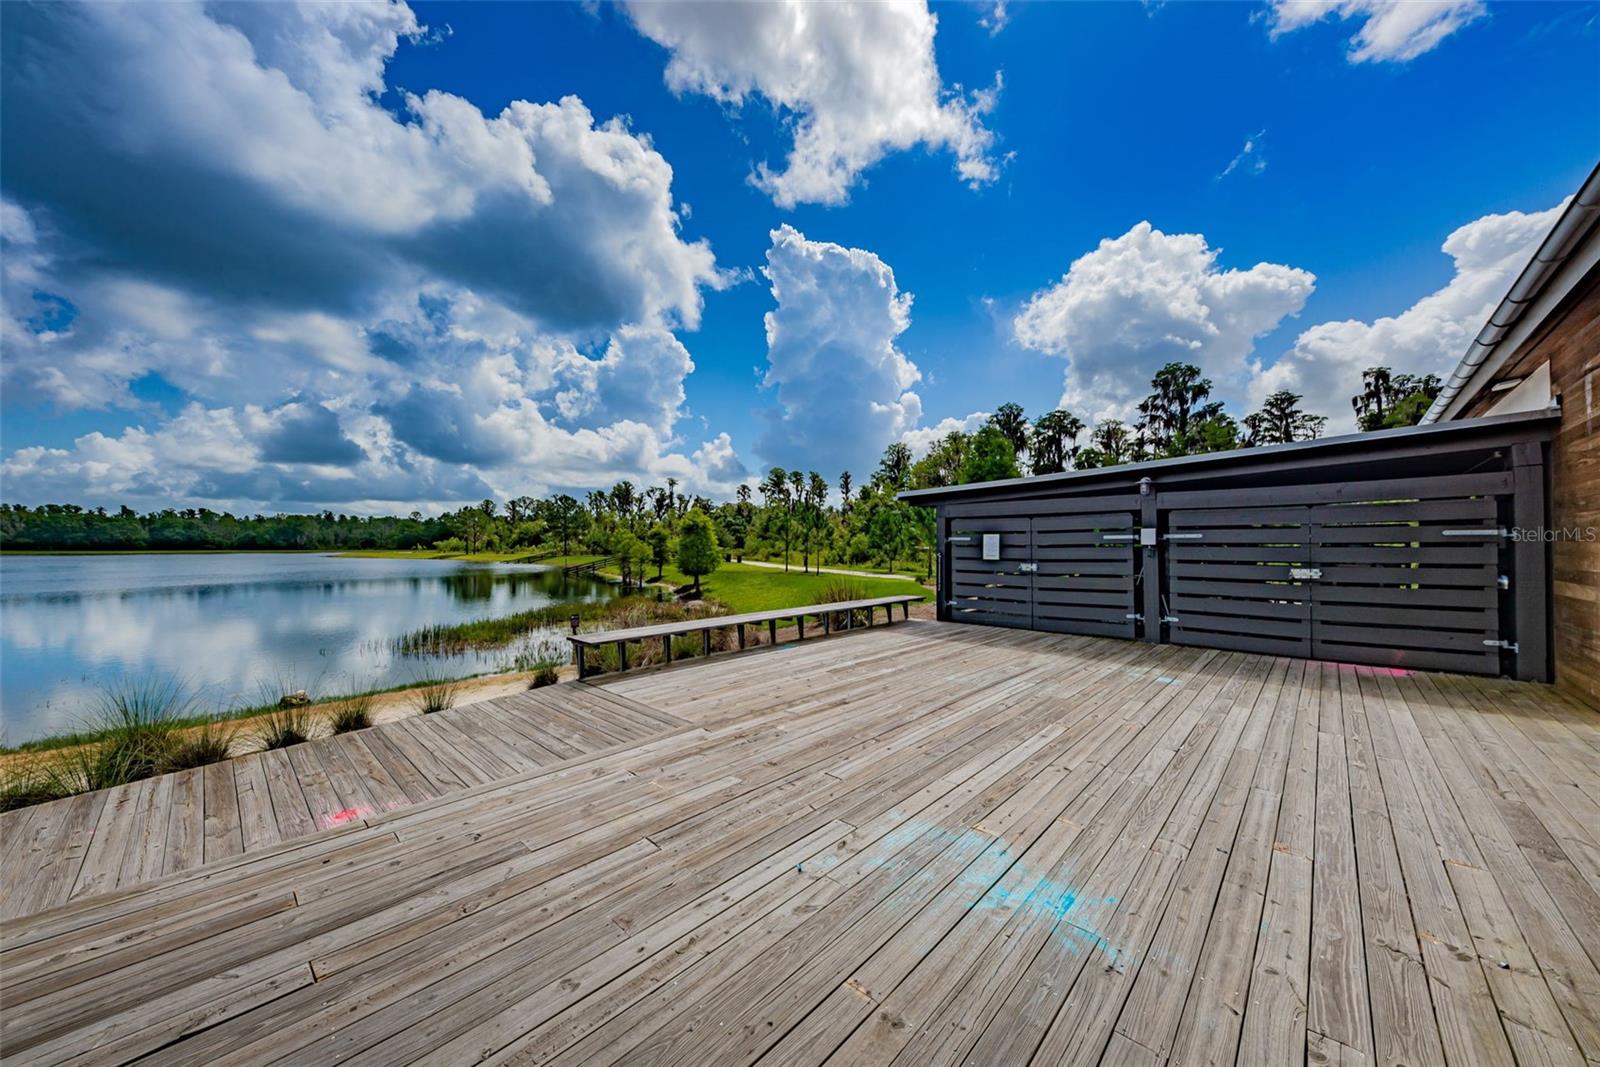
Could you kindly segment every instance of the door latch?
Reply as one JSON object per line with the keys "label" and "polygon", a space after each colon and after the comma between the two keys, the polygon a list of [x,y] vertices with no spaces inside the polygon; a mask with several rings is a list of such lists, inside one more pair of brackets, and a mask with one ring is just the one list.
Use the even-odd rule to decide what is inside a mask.
{"label": "door latch", "polygon": [[1038,570],[1038,563],[1020,563],[1018,569],[1019,573],[1036,573]]}

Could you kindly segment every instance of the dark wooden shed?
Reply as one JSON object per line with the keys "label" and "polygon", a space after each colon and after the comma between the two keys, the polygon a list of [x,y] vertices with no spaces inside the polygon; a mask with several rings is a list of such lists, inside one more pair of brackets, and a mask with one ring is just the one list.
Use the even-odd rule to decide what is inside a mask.
{"label": "dark wooden shed", "polygon": [[1531,412],[1036,477],[905,492],[901,499],[938,509],[940,618],[952,621],[1124,638],[1407,668],[1440,669],[1544,681],[1551,680],[1546,460],[1556,415]]}

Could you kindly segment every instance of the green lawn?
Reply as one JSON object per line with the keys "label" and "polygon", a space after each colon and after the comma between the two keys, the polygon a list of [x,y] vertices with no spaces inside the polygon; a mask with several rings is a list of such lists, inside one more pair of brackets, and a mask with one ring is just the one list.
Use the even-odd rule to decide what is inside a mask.
{"label": "green lawn", "polygon": [[[724,563],[712,574],[701,580],[703,596],[724,603],[733,614],[792,607],[838,599],[837,591],[849,588],[848,596],[872,597],[909,594],[930,598],[932,591],[916,582],[897,579],[867,579],[825,574],[803,574],[797,571],[786,572],[736,563]],[[665,569],[665,579],[676,586],[692,581],[670,566]]]}
{"label": "green lawn", "polygon": [[[864,563],[822,562],[821,567],[868,572],[897,574],[920,580],[929,577],[924,558],[898,560],[892,569],[877,563]],[[760,557],[748,554],[745,559],[759,559],[781,565],[784,561],[781,552],[767,557]],[[790,566],[797,570],[801,567],[804,558],[800,552],[791,552],[789,558]],[[818,565],[814,557],[812,561],[813,566]]]}

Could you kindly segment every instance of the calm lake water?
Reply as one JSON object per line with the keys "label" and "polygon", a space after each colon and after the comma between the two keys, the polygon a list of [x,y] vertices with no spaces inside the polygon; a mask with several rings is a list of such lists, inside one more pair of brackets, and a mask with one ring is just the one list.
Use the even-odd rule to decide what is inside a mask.
{"label": "calm lake water", "polygon": [[[402,657],[390,651],[392,640],[417,627],[503,615],[570,599],[605,599],[613,594],[607,582],[564,578],[559,571],[518,564],[475,564],[441,560],[367,559],[297,554],[177,554],[167,555],[0,556],[0,721],[4,742],[12,744],[72,728],[106,686],[122,678],[176,677],[202,700],[206,710],[261,704],[263,693],[281,686],[327,695],[410,682],[425,672],[463,674],[510,668],[518,652],[536,651],[537,639],[504,650],[450,657]],[[544,643],[564,652],[559,634],[545,634]]]}

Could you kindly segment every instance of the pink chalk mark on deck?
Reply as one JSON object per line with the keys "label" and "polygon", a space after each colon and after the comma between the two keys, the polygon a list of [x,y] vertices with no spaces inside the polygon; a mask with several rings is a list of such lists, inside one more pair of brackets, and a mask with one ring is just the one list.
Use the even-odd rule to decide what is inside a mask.
{"label": "pink chalk mark on deck", "polygon": [[373,810],[365,805],[343,809],[335,812],[327,817],[329,826],[337,826],[363,817]]}

